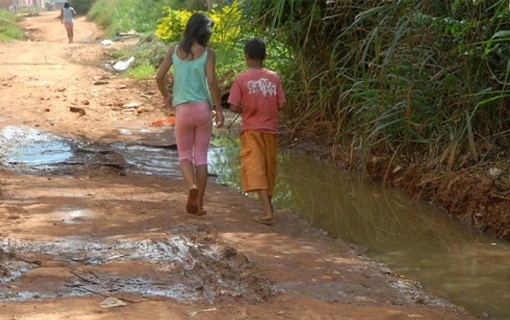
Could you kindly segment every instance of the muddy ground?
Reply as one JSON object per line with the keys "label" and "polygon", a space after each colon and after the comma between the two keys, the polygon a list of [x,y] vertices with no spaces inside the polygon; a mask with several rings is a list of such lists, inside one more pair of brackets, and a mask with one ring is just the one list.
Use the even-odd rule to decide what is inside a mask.
{"label": "muddy ground", "polygon": [[[423,291],[418,283],[400,278],[382,265],[368,259],[356,248],[312,228],[295,213],[279,207],[274,227],[254,224],[249,218],[260,213],[260,204],[234,190],[211,182],[206,197],[207,216],[197,217],[185,213],[185,189],[182,180],[156,175],[139,175],[123,170],[114,160],[106,159],[56,173],[23,174],[3,168],[0,174],[0,249],[0,319],[380,319],[476,319],[465,311]],[[166,118],[154,81],[139,82],[116,76],[102,67],[111,57],[111,50],[124,45],[121,41],[108,48],[98,44],[104,35],[95,25],[79,18],[76,24],[75,44],[68,44],[63,27],[51,12],[21,22],[30,40],[0,44],[0,128],[15,127],[33,128],[97,146],[105,146],[118,142],[137,144],[149,134],[167,144],[172,140],[171,126],[151,127],[154,120]],[[98,155],[108,158],[109,153]]]}

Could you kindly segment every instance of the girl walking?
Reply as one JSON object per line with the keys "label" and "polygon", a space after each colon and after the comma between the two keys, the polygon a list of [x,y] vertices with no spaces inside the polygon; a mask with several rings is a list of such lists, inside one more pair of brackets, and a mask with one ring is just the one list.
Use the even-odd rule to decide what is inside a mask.
{"label": "girl walking", "polygon": [[64,24],[67,34],[69,43],[73,43],[74,31],[74,19],[73,19],[76,14],[74,8],[69,5],[70,4],[66,2],[61,10],[60,19],[62,24]]}
{"label": "girl walking", "polygon": [[[208,178],[207,155],[210,139],[212,135],[213,115],[217,126],[222,128],[224,120],[220,97],[220,90],[216,76],[215,63],[215,53],[208,45],[212,33],[213,21],[202,13],[194,13],[187,23],[181,42],[170,47],[156,74],[156,80],[158,88],[164,99],[165,106],[170,106],[174,108],[175,118],[175,135],[178,151],[180,169],[188,189],[188,199],[186,207],[186,211],[191,214],[201,215],[206,214],[203,201]],[[167,74],[172,66],[174,66],[172,98],[167,90]],[[214,106],[215,112],[211,112]]]}

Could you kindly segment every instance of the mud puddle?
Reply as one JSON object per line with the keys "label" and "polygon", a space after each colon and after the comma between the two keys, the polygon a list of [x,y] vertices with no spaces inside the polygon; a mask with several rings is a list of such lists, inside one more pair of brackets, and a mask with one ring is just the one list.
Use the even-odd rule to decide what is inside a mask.
{"label": "mud puddle", "polygon": [[[149,296],[163,296],[177,300],[209,303],[225,297],[254,302],[272,299],[274,290],[273,283],[259,276],[246,256],[237,253],[236,249],[220,242],[209,231],[191,230],[192,226],[187,229],[171,230],[147,230],[141,235],[100,240],[95,236],[62,238],[54,241],[39,241],[4,239],[0,240],[0,301],[21,301],[31,299],[53,299],[59,297],[94,295],[110,296],[122,294]],[[152,133],[147,133],[147,144],[119,143],[101,145],[68,139],[30,128],[6,127],[0,133],[0,161],[2,166],[15,172],[33,174],[62,174],[79,172],[80,168],[95,166],[108,166],[131,172],[172,176],[180,175],[176,148],[168,143],[159,144]],[[93,213],[79,207],[64,207],[53,213],[55,221],[64,224],[86,224]]]}
{"label": "mud puddle", "polygon": [[[7,126],[0,133],[0,164],[8,169],[18,173],[47,174],[66,174],[71,170],[75,172],[85,167],[98,166],[107,166],[130,172],[171,176],[180,176],[176,146],[171,143],[158,143],[152,132],[139,132],[138,135],[150,137],[146,139],[141,139],[139,143],[127,142],[119,142],[106,145],[69,139],[30,128]],[[133,135],[131,131],[119,129],[119,134],[128,136]]]}
{"label": "mud puddle", "polygon": [[233,298],[245,301],[256,302],[265,301],[272,298],[274,289],[271,282],[260,277],[246,257],[231,247],[218,242],[217,238],[206,232],[189,228],[182,230],[170,230],[169,234],[155,233],[144,234],[144,238],[153,238],[144,240],[129,238],[98,241],[92,238],[71,237],[54,241],[40,242],[4,239],[0,243],[0,252],[3,257],[0,267],[3,276],[0,281],[0,301],[21,301],[29,299],[51,299],[62,297],[97,295],[110,296],[129,294],[147,296],[162,296],[182,301],[209,303],[226,298]]}

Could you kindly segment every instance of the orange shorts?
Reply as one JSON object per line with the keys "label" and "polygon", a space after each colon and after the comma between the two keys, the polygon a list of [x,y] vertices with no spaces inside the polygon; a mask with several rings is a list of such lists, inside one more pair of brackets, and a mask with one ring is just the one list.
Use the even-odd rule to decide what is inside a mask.
{"label": "orange shorts", "polygon": [[277,165],[278,139],[278,134],[263,133],[256,131],[244,131],[241,135],[240,140],[241,150],[240,154],[241,164],[241,180],[244,192],[249,192],[267,188],[269,196],[273,196],[276,177]]}

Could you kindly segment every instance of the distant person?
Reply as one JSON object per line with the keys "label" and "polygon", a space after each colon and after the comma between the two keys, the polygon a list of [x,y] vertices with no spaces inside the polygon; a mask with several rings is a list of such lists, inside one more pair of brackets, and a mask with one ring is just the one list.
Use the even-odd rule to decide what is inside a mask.
{"label": "distant person", "polygon": [[262,66],[266,56],[266,49],[265,44],[260,38],[251,38],[246,43],[244,48],[245,58],[249,69],[238,75],[233,82],[228,101],[231,111],[242,114],[242,125],[240,137],[240,147],[241,175],[242,185],[245,192],[257,192],[262,205],[263,214],[252,219],[256,222],[267,225],[273,225],[273,209],[272,200],[275,185],[277,166],[279,111],[285,106],[285,98],[279,74]]}
{"label": "distant person", "polygon": [[[165,106],[170,106],[174,109],[175,117],[175,135],[179,158],[179,166],[187,187],[188,197],[186,211],[191,214],[202,215],[206,214],[203,201],[208,177],[208,162],[207,155],[213,127],[213,114],[218,128],[223,126],[224,119],[220,96],[220,92],[215,69],[215,53],[208,45],[212,33],[213,21],[202,13],[194,13],[187,22],[181,42],[170,47],[156,74],[156,80],[158,88],[164,99]],[[167,89],[167,74],[173,65],[173,80],[172,99]],[[214,105],[215,113],[211,112]]]}
{"label": "distant person", "polygon": [[69,43],[73,43],[74,31],[74,16],[76,16],[76,13],[73,7],[70,6],[68,2],[66,2],[61,10],[60,19],[62,24],[64,24],[67,34]]}

